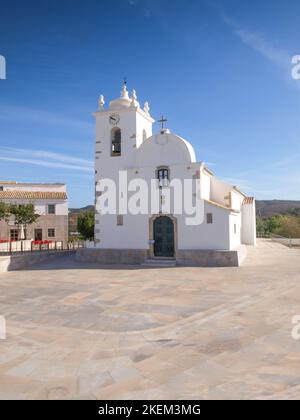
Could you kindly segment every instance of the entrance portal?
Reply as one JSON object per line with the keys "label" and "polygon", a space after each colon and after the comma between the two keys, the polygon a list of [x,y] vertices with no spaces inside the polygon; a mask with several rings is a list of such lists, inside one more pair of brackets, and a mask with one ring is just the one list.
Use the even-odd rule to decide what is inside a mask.
{"label": "entrance portal", "polygon": [[174,224],[171,218],[163,216],[156,219],[153,224],[154,233],[153,238],[154,236],[154,257],[164,257],[171,258],[175,256],[174,235]]}

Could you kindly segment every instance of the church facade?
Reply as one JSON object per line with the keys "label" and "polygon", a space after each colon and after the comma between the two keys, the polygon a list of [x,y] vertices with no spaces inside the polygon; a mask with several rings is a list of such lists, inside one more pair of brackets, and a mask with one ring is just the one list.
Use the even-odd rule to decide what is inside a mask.
{"label": "church facade", "polygon": [[[256,246],[256,232],[255,201],[253,197],[248,197],[236,187],[218,179],[204,162],[197,162],[192,144],[166,129],[162,118],[162,127],[158,133],[153,134],[152,128],[155,121],[151,116],[148,102],[141,108],[134,90],[130,96],[124,83],[120,98],[111,101],[106,108],[103,95],[99,100],[99,108],[95,114],[96,124],[95,188],[96,202],[95,227],[95,243],[88,243],[88,248],[79,252],[79,258],[107,263],[134,264],[150,264],[155,261],[173,261],[175,265],[208,266],[237,266],[241,264],[246,255],[246,245]],[[149,206],[148,212],[131,214],[123,203],[123,209],[118,208],[110,214],[103,212],[97,204],[106,192],[100,188],[101,180],[112,179],[117,186],[117,201],[127,198],[128,190],[120,187],[120,172],[128,183],[134,185],[136,179],[143,180],[149,187],[155,185],[158,198],[155,206]],[[184,186],[188,179],[196,184],[189,193],[191,202],[198,204],[201,211],[199,223],[187,223],[187,214],[173,211],[180,198],[173,196],[172,182],[176,180]],[[167,206],[172,200],[173,206]]]}

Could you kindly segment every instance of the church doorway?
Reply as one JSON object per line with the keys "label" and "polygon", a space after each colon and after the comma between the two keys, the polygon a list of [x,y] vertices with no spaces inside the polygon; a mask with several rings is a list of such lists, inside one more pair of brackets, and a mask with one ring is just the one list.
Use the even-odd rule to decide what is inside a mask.
{"label": "church doorway", "polygon": [[154,252],[154,256],[157,257],[173,258],[175,255],[175,243],[174,224],[173,220],[169,217],[165,216],[162,216],[155,219],[153,225]]}

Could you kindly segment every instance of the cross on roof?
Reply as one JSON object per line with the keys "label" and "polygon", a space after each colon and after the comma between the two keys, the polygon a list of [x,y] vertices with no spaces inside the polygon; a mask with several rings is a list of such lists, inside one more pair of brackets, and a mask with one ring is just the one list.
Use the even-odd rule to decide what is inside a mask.
{"label": "cross on roof", "polygon": [[127,84],[127,77],[124,77],[123,80],[123,85],[126,86]]}
{"label": "cross on roof", "polygon": [[163,115],[160,120],[157,122],[160,122],[162,125],[162,131],[164,128],[164,123],[168,121]]}

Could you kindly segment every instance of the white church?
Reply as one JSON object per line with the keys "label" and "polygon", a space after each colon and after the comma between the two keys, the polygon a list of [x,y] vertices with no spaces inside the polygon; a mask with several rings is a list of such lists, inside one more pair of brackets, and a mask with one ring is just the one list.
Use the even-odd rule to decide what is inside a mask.
{"label": "white church", "polygon": [[[256,246],[256,215],[254,198],[247,196],[236,187],[216,178],[211,170],[206,167],[205,162],[197,162],[194,148],[190,143],[164,127],[165,119],[161,119],[162,127],[158,133],[152,134],[154,120],[151,116],[148,101],[142,109],[134,89],[130,96],[125,82],[119,98],[111,101],[106,108],[104,97],[100,95],[98,111],[94,114],[96,121],[96,147],[95,166],[96,202],[103,193],[98,191],[97,187],[103,178],[113,180],[118,184],[120,171],[125,172],[129,182],[134,179],[143,179],[150,185],[151,181],[156,180],[159,197],[159,205],[154,212],[150,210],[147,214],[132,214],[125,212],[117,212],[113,214],[102,214],[96,205],[95,226],[95,241],[89,244],[87,249],[80,250],[78,258],[110,264],[176,265],[197,266],[239,266],[245,258],[248,246]],[[166,211],[163,205],[170,195],[170,186],[173,179],[182,180],[198,180],[198,193],[192,193],[192,199],[201,201],[203,213],[201,223],[197,225],[187,225],[185,214],[176,214],[171,211]]]}

